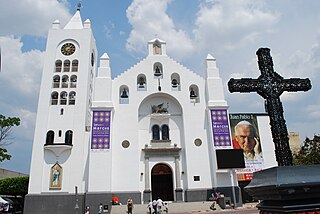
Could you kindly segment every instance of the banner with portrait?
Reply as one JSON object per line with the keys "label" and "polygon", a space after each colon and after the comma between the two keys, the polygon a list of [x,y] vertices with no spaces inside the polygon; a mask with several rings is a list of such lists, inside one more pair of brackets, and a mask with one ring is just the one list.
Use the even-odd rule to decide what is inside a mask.
{"label": "banner with portrait", "polygon": [[263,166],[263,155],[261,147],[261,143],[258,125],[257,116],[254,114],[229,114],[230,124],[231,131],[232,145],[234,149],[242,149],[243,151],[245,162],[245,168],[236,170],[238,180],[251,180],[253,172],[262,170]]}

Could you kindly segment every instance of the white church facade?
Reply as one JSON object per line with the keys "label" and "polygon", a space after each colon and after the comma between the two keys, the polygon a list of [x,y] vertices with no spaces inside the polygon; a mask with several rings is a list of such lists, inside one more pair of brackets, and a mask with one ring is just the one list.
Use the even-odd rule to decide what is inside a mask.
{"label": "white church facade", "polygon": [[161,200],[177,202],[186,201],[206,201],[213,191],[217,190],[231,197],[234,191],[237,204],[241,205],[241,196],[235,171],[226,169],[222,170],[217,168],[216,149],[232,148],[228,123],[228,105],[224,97],[223,85],[216,63],[216,59],[209,54],[205,60],[206,66],[205,77],[202,77],[178,63],[167,55],[166,42],[156,38],[147,43],[147,56],[142,60],[115,78],[111,78],[110,60],[106,52],[99,57],[89,19],[82,23],[79,9],[65,26],[61,27],[59,21],[55,21],[49,31],[41,83],[30,173],[29,191],[26,197],[25,213],[69,213],[78,206],[81,211],[85,205],[96,206],[100,203],[109,204],[112,195],[117,195],[123,204],[130,197],[136,203],[145,203],[160,196]]}

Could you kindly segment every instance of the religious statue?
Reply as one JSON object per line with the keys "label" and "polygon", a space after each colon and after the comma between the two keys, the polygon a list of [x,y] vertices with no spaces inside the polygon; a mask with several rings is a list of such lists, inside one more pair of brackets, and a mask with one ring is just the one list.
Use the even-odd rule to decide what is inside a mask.
{"label": "religious statue", "polygon": [[62,171],[62,167],[58,164],[60,163],[56,163],[53,167],[52,165],[51,172],[51,176],[50,189],[61,189],[61,183]]}
{"label": "religious statue", "polygon": [[164,103],[162,103],[158,105],[154,105],[150,106],[152,107],[152,113],[168,113],[168,102],[167,104],[167,108],[165,108],[163,107]]}

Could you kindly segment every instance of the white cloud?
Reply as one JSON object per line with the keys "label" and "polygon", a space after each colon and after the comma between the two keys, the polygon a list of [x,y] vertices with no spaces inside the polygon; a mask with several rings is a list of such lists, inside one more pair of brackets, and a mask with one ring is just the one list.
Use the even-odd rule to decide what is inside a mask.
{"label": "white cloud", "polygon": [[196,42],[202,46],[199,46],[208,49],[214,47],[214,49],[230,50],[248,45],[253,42],[264,33],[268,32],[278,19],[279,14],[270,12],[265,9],[262,1],[256,0],[239,0],[235,1],[231,0],[210,0],[200,5],[200,9],[197,16],[196,22],[196,27],[194,31]]}
{"label": "white cloud", "polygon": [[129,51],[134,52],[146,53],[146,42],[156,37],[166,41],[168,45],[168,53],[169,51],[173,57],[180,59],[187,55],[190,55],[194,48],[192,40],[189,37],[186,32],[182,30],[176,29],[175,25],[172,19],[167,15],[166,11],[168,4],[172,1],[168,0],[160,0],[156,1],[142,0],[134,0],[127,10],[127,17],[129,20],[129,22],[132,26],[132,30],[127,41],[126,47]]}
{"label": "white cloud", "polygon": [[28,97],[30,96],[34,96],[35,92],[39,89],[42,68],[43,66],[43,53],[38,50],[32,50],[28,52],[22,52],[21,47],[22,49],[23,43],[19,40],[21,39],[10,36],[8,37],[0,37],[0,41],[2,56],[2,66],[0,76],[0,80],[1,88],[9,90],[15,94]]}
{"label": "white cloud", "polygon": [[2,66],[0,74],[0,103],[1,109],[0,113],[8,117],[19,117],[21,121],[20,126],[13,128],[11,136],[14,142],[6,147],[8,150],[9,154],[14,157],[10,160],[3,163],[3,167],[11,169],[17,169],[20,171],[27,172],[29,164],[30,155],[35,123],[37,102],[39,93],[41,74],[43,63],[43,57],[44,53],[38,50],[33,50],[23,53],[21,49],[23,45],[20,39],[12,36],[0,36],[1,56]]}
{"label": "white cloud", "polygon": [[[320,104],[318,101],[317,103],[308,105],[306,108],[306,110],[308,113],[309,117],[310,117],[314,120],[315,120],[319,121],[320,119],[320,112],[319,107],[320,109]],[[320,133],[320,130],[319,131]]]}
{"label": "white cloud", "polygon": [[21,52],[22,45],[23,45],[19,38],[15,38],[11,36],[9,37],[0,37],[1,54],[2,62],[2,68],[0,74],[0,98],[1,114],[12,117],[19,117],[21,120],[21,124],[17,129],[16,136],[30,140],[32,139],[33,135],[37,103],[40,85],[41,75],[43,63],[43,53],[38,50],[32,50],[28,52]]}
{"label": "white cloud", "polygon": [[[33,129],[34,127],[34,123],[36,119],[36,112],[32,111],[31,111],[27,109],[19,108],[17,114],[21,120],[21,127],[24,129],[33,130]],[[31,135],[29,135],[30,139],[32,139],[33,135]],[[33,134],[33,132],[32,130],[32,134]]]}
{"label": "white cloud", "polygon": [[113,23],[110,21],[109,20],[107,24],[103,26],[103,30],[107,39],[111,39],[112,37],[112,31],[115,27],[114,23]]}
{"label": "white cloud", "polygon": [[1,28],[0,36],[7,35],[14,35],[21,36],[26,34],[36,36],[45,36],[54,20],[58,17],[61,23],[66,22],[70,17],[67,8],[67,4],[64,0],[59,2],[55,0],[11,0],[7,1],[3,0],[1,4],[0,11],[0,30]]}

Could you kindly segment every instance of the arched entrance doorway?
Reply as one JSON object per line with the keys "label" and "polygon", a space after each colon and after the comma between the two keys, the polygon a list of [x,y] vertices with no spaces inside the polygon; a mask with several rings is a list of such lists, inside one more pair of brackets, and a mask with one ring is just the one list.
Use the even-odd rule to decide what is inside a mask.
{"label": "arched entrance doorway", "polygon": [[168,165],[161,163],[155,165],[152,169],[151,174],[151,184],[152,196],[152,200],[157,200],[158,197],[162,199],[164,201],[172,201],[174,200],[173,189],[173,177],[171,168]]}

